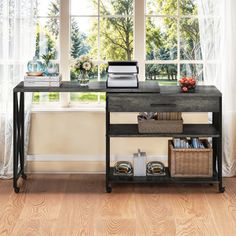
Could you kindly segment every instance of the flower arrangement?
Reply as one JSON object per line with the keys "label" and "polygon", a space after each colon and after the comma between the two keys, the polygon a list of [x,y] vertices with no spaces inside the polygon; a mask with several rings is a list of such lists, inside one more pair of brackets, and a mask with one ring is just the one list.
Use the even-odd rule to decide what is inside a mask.
{"label": "flower arrangement", "polygon": [[194,91],[196,86],[196,82],[197,82],[195,78],[189,77],[184,77],[179,80],[179,84],[181,88],[181,91],[184,92],[192,92]]}
{"label": "flower arrangement", "polygon": [[74,68],[77,73],[88,73],[91,69],[92,71],[93,65],[93,64],[89,56],[87,55],[82,55],[75,61],[74,66]]}
{"label": "flower arrangement", "polygon": [[80,86],[88,86],[89,80],[88,72],[92,70],[93,69],[93,65],[92,61],[88,55],[81,55],[75,62],[73,66],[74,67],[74,71],[79,74],[78,79],[78,83],[79,81]]}

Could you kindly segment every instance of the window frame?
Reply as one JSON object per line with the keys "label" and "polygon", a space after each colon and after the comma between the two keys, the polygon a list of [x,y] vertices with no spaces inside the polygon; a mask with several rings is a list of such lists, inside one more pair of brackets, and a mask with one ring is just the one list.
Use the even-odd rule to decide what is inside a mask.
{"label": "window frame", "polygon": [[[168,64],[177,65],[177,81],[181,76],[181,65],[186,64],[190,64],[203,65],[203,75],[204,73],[204,68],[205,62],[203,59],[199,60],[185,60],[180,58],[181,52],[180,54],[181,46],[181,38],[180,25],[181,19],[197,19],[200,17],[197,15],[182,15],[180,11],[180,1],[182,0],[176,0],[177,2],[177,13],[176,15],[164,14],[166,15],[158,14],[146,14],[146,9],[144,9],[145,13],[145,31],[144,33],[146,37],[146,18],[149,17],[154,17],[165,18],[163,17],[170,18],[175,18],[177,23],[177,59],[175,60],[146,60],[146,39],[145,42],[145,65],[150,64],[154,64],[159,65]],[[145,1],[145,8],[146,6],[146,0],[142,0]]]}
{"label": "window frame", "polygon": [[[205,62],[202,60],[184,60],[180,59],[180,22],[182,18],[193,18],[197,19],[199,15],[180,15],[180,0],[177,0],[177,15],[174,16],[172,15],[146,14],[146,0],[134,0],[133,16],[134,26],[134,47],[133,58],[138,61],[139,65],[139,81],[145,81],[145,66],[148,64],[173,64],[177,65],[177,80],[180,76],[180,65],[185,64],[203,64],[203,74],[204,72],[204,66]],[[177,60],[146,60],[146,17],[167,17],[176,18],[177,22]],[[100,17],[131,17],[124,15],[116,15],[106,16],[100,15],[100,11],[98,10],[98,15],[72,15],[70,12],[70,6],[71,0],[60,0],[59,33],[59,56],[60,72],[62,75],[64,81],[70,81],[70,65],[72,61],[70,55],[71,42],[70,33],[70,23],[72,17],[98,17],[98,25],[100,24]],[[70,93],[60,93],[59,97],[60,99],[60,104],[59,106],[63,108],[68,107],[86,107],[86,110],[91,109],[91,110],[103,107],[105,107],[105,103],[100,103],[100,99],[95,103],[82,104],[78,102],[70,102]],[[93,62],[100,64],[106,63],[108,62],[100,59],[100,53],[98,53],[98,59]],[[98,52],[100,51],[100,37],[98,37]],[[100,69],[98,66],[98,80],[100,80]],[[100,0],[98,0],[98,8],[100,7]],[[98,34],[100,34],[100,28],[98,27]],[[58,103],[57,105],[55,101],[55,107],[58,107]],[[44,106],[47,105],[45,102]]]}

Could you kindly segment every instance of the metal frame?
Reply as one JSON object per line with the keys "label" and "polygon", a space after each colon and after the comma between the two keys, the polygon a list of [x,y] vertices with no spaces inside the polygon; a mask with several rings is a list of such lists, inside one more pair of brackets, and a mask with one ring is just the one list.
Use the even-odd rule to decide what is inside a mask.
{"label": "metal frame", "polygon": [[[153,85],[151,81],[147,82],[140,82],[140,88],[132,89],[110,89],[105,87],[105,82],[100,82],[94,83],[87,87],[80,87],[75,85],[71,86],[69,82],[64,82],[61,87],[24,87],[22,82],[14,88],[13,93],[13,186],[15,193],[19,193],[20,189],[18,185],[18,180],[21,176],[25,180],[27,177],[24,171],[24,109],[25,97],[24,93],[29,92],[53,92],[51,91],[60,92],[107,92],[106,101],[106,190],[109,194],[112,190],[112,184],[115,183],[191,183],[218,184],[219,192],[223,193],[225,190],[222,180],[222,99],[221,95],[216,95],[215,99],[219,99],[219,108],[217,112],[213,112],[213,120],[212,124],[219,133],[216,135],[209,135],[206,133],[208,137],[212,137],[213,143],[213,169],[214,175],[210,178],[172,178],[168,176],[166,177],[144,177],[124,178],[120,179],[112,175],[112,167],[110,167],[110,141],[111,137],[119,137],[117,134],[112,134],[110,119],[109,97],[114,93],[131,93],[138,94],[147,93],[154,94],[158,92],[159,87]],[[160,134],[155,134],[153,135],[146,135],[145,137],[152,137],[156,136],[160,137]],[[132,135],[129,134],[121,137],[134,137]],[[143,136],[137,133],[135,137],[141,137]],[[206,97],[209,94],[205,94]]]}
{"label": "metal frame", "polygon": [[[169,169],[166,168],[167,172],[167,176],[153,176],[155,177],[149,176],[142,177],[136,176],[115,176],[111,173],[113,173],[113,169],[110,165],[110,137],[120,137],[113,134],[112,136],[110,133],[110,120],[109,99],[109,93],[107,93],[106,104],[106,192],[111,194],[112,190],[112,183],[136,183],[143,184],[147,183],[152,184],[158,183],[159,184],[167,183],[192,184],[208,184],[212,185],[214,184],[218,184],[218,190],[220,193],[224,193],[225,189],[223,185],[222,172],[222,97],[219,97],[219,112],[212,112],[213,119],[212,124],[219,132],[219,137],[212,137],[213,157],[213,177],[207,178],[182,178],[170,177]],[[130,137],[128,135],[124,137]],[[161,137],[158,134],[157,137]],[[140,137],[143,137],[142,134]],[[136,136],[138,137],[138,133]]]}
{"label": "metal frame", "polygon": [[15,192],[18,193],[20,189],[17,183],[19,178],[21,177],[24,179],[28,178],[24,172],[24,92],[20,92],[20,93],[14,91],[13,94],[13,187]]}

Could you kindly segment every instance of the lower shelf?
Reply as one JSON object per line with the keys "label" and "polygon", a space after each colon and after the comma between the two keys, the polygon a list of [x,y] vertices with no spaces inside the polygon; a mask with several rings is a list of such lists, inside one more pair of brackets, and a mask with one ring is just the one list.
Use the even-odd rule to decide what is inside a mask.
{"label": "lower shelf", "polygon": [[170,173],[168,168],[166,168],[166,173],[168,173],[164,176],[118,176],[113,174],[114,169],[112,166],[110,169],[109,178],[109,182],[112,183],[173,183],[192,184],[204,184],[210,183],[208,184],[215,183],[219,183],[218,179],[217,175],[216,171],[212,177],[202,178],[198,177],[186,178],[178,178],[172,177],[171,178]]}

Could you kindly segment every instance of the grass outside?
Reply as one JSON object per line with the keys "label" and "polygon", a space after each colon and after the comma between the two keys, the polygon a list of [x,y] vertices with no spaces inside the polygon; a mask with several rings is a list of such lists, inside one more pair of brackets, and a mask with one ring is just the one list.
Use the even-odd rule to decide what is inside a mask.
{"label": "grass outside", "polygon": [[74,102],[96,102],[94,103],[98,102],[98,98],[100,94],[100,102],[105,102],[106,97],[105,93],[71,93],[71,101]]}
{"label": "grass outside", "polygon": [[[48,101],[51,102],[59,102],[59,93],[57,92],[51,92],[49,93],[48,94]],[[40,94],[39,92],[35,92],[33,95],[33,103],[39,103],[40,101]]]}

